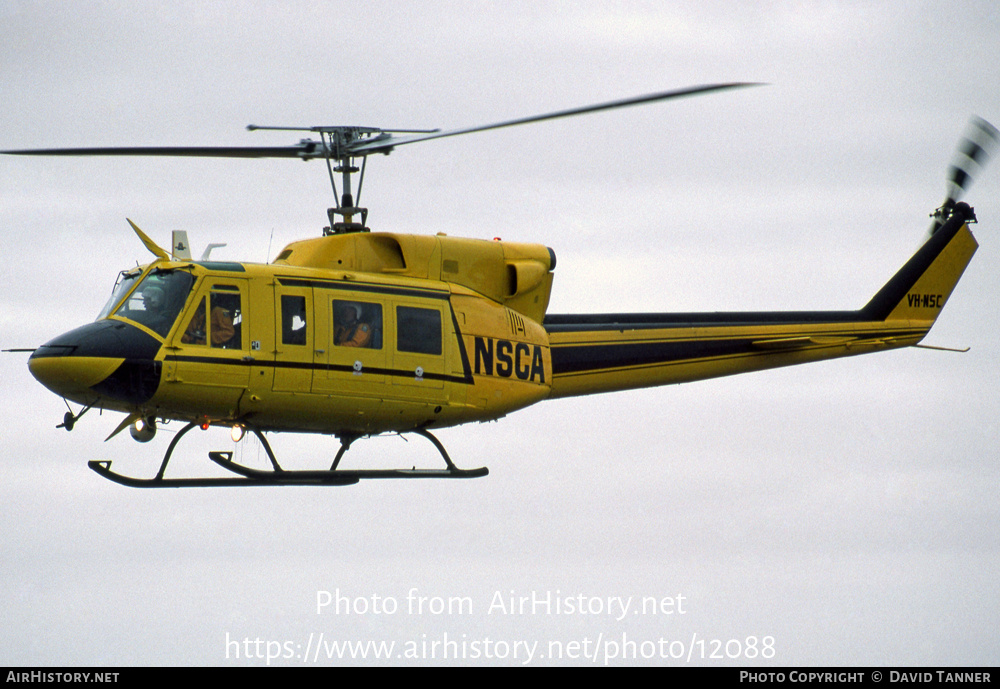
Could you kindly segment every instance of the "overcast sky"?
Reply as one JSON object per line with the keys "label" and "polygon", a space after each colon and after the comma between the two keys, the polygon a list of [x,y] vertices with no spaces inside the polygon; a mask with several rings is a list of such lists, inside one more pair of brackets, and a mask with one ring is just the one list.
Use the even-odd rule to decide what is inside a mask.
{"label": "overcast sky", "polygon": [[[140,491],[105,482],[86,468],[87,459],[113,459],[122,472],[152,477],[171,434],[141,446],[124,434],[103,443],[122,416],[90,412],[71,434],[57,428],[66,406],[29,376],[24,353],[0,356],[0,411],[3,415],[0,503],[0,663],[7,665],[264,665],[267,650],[291,656],[271,663],[300,664],[307,645],[337,641],[396,643],[390,663],[601,664],[626,640],[641,657],[609,657],[611,663],[685,664],[659,654],[692,650],[691,663],[994,665],[1000,653],[997,426],[1000,167],[986,170],[968,196],[981,221],[974,229],[982,246],[926,343],[972,349],[965,354],[907,350],[681,386],[543,403],[495,423],[445,430],[438,434],[459,466],[489,466],[490,477],[473,481],[367,483],[353,487]],[[944,173],[970,114],[1000,123],[1000,13],[995,2],[300,2],[5,2],[0,5],[0,149],[118,145],[284,145],[297,141],[295,133],[245,132],[246,124],[456,128],[692,85],[725,81],[767,82],[764,87],[418,144],[372,159],[361,197],[373,229],[543,242],[559,256],[550,312],[845,309],[861,307],[918,246],[945,192]],[[287,242],[319,234],[332,197],[320,162],[9,158],[0,159],[0,219],[5,237],[0,340],[1,347],[34,347],[97,316],[120,270],[151,259],[124,221],[127,216],[163,245],[172,229],[186,229],[197,253],[208,241],[229,243],[213,255],[228,260],[270,261]],[[291,466],[322,467],[337,449],[332,437],[273,437],[279,459]],[[435,460],[426,441],[385,438],[359,444],[344,462],[389,455],[406,464]],[[185,475],[211,471],[204,452],[229,440],[188,435],[170,469]],[[510,615],[510,596],[586,604],[586,611],[538,607]],[[317,606],[317,597],[338,593],[355,605],[350,615]],[[674,600],[658,612],[635,610],[643,597]],[[248,464],[261,459],[252,443],[240,448]],[[612,600],[631,598],[633,608],[621,615]],[[452,600],[453,614],[436,614],[432,606]],[[398,606],[376,614],[376,600]]]}

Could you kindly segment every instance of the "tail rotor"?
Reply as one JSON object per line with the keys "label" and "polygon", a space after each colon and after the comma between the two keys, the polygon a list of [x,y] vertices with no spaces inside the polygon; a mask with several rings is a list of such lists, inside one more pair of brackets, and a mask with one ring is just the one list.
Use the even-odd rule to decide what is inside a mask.
{"label": "tail rotor", "polygon": [[1000,142],[1000,132],[994,125],[979,117],[970,118],[965,134],[957,147],[951,166],[948,171],[946,201],[930,216],[935,219],[929,232],[933,235],[952,214],[956,205],[971,185],[975,177],[984,167]]}

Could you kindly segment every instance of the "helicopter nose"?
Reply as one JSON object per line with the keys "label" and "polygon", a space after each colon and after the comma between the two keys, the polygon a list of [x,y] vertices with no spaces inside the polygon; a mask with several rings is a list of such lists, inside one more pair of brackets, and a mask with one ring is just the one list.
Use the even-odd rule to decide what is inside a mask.
{"label": "helicopter nose", "polygon": [[[74,356],[70,353],[56,354],[51,350],[42,356],[37,356],[37,349],[28,362],[30,373],[43,385],[54,393],[72,400],[89,404],[94,396],[90,389],[104,380],[116,370],[122,362],[122,358],[88,357]],[[83,401],[83,397],[90,398]]]}
{"label": "helicopter nose", "polygon": [[159,381],[160,365],[154,358],[160,347],[160,341],[135,326],[114,320],[104,320],[88,324],[59,336],[36,349],[29,359],[29,370],[42,385],[61,396],[81,404],[94,404],[101,398],[137,403],[146,401],[154,394]]}

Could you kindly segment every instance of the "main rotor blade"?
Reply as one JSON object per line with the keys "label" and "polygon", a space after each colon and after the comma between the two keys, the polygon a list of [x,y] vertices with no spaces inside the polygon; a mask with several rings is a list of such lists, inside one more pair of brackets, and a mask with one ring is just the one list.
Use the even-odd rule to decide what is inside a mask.
{"label": "main rotor blade", "polygon": [[718,91],[761,85],[754,82],[734,82],[699,86],[663,92],[549,113],[491,124],[460,129],[431,133],[424,135],[400,137],[386,137],[366,142],[362,141],[350,146],[350,154],[355,155],[365,155],[373,153],[386,152],[399,145],[478,132],[584,114],[701,94]]}
{"label": "main rotor blade", "polygon": [[170,156],[248,158],[300,158],[323,157],[323,145],[317,141],[299,145],[282,147],[126,147],[5,150],[0,153],[14,155],[63,156]]}
{"label": "main rotor blade", "polygon": [[[388,153],[396,146],[423,141],[596,112],[726,90],[761,85],[753,82],[736,82],[697,86],[652,94],[485,125],[447,131],[428,130],[407,136],[392,136],[389,130],[348,127],[311,127],[310,131],[333,133],[366,129],[367,133],[382,132],[378,136],[371,138],[351,138],[333,153],[323,141],[303,140],[297,145],[278,147],[125,147],[37,149],[0,151],[1,154],[45,156],[162,156],[248,158],[296,158],[304,160],[346,155],[361,156],[377,153]],[[250,129],[295,129],[299,128],[260,127],[251,125]],[[407,130],[394,130],[404,134]]]}

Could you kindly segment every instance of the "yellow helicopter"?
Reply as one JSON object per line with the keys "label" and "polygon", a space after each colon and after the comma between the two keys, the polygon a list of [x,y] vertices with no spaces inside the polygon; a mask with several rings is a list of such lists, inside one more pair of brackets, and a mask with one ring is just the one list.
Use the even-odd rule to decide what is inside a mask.
{"label": "yellow helicopter", "polygon": [[[996,127],[974,118],[950,173],[948,199],[933,215],[930,237],[864,307],[851,311],[660,313],[554,315],[547,312],[556,261],[554,250],[538,244],[369,231],[366,210],[355,204],[351,176],[360,171],[359,192],[368,156],[416,142],[750,86],[728,82],[677,90],[461,130],[384,130],[366,127],[247,127],[310,132],[320,137],[284,147],[94,148],[1,151],[19,155],[125,155],[324,159],[337,198],[336,173],[342,177],[342,192],[322,236],[290,243],[271,264],[193,260],[185,233],[175,233],[169,252],[128,221],[155,261],[120,273],[112,294],[95,321],[61,335],[31,351],[29,370],[44,386],[83,409],[66,413],[60,426],[68,431],[93,407],[127,414],[109,438],[127,428],[139,443],[153,439],[159,422],[175,420],[187,423],[172,439],[154,478],[136,478],[113,472],[109,460],[88,463],[99,475],[127,486],[344,485],[368,479],[484,477],[488,469],[459,469],[430,430],[495,419],[543,400],[686,382],[921,344],[978,246],[968,226],[976,221],[972,207],[958,199],[999,138]],[[235,441],[248,432],[257,436],[270,461],[269,471],[233,462],[232,452],[210,452],[209,458],[232,473],[225,477],[168,478],[164,475],[175,447],[188,430],[213,426],[230,427]],[[443,469],[342,469],[339,462],[355,440],[386,433],[419,434],[432,442],[446,462]],[[341,445],[328,470],[286,470],[280,466],[267,440],[268,431],[336,435]]]}

